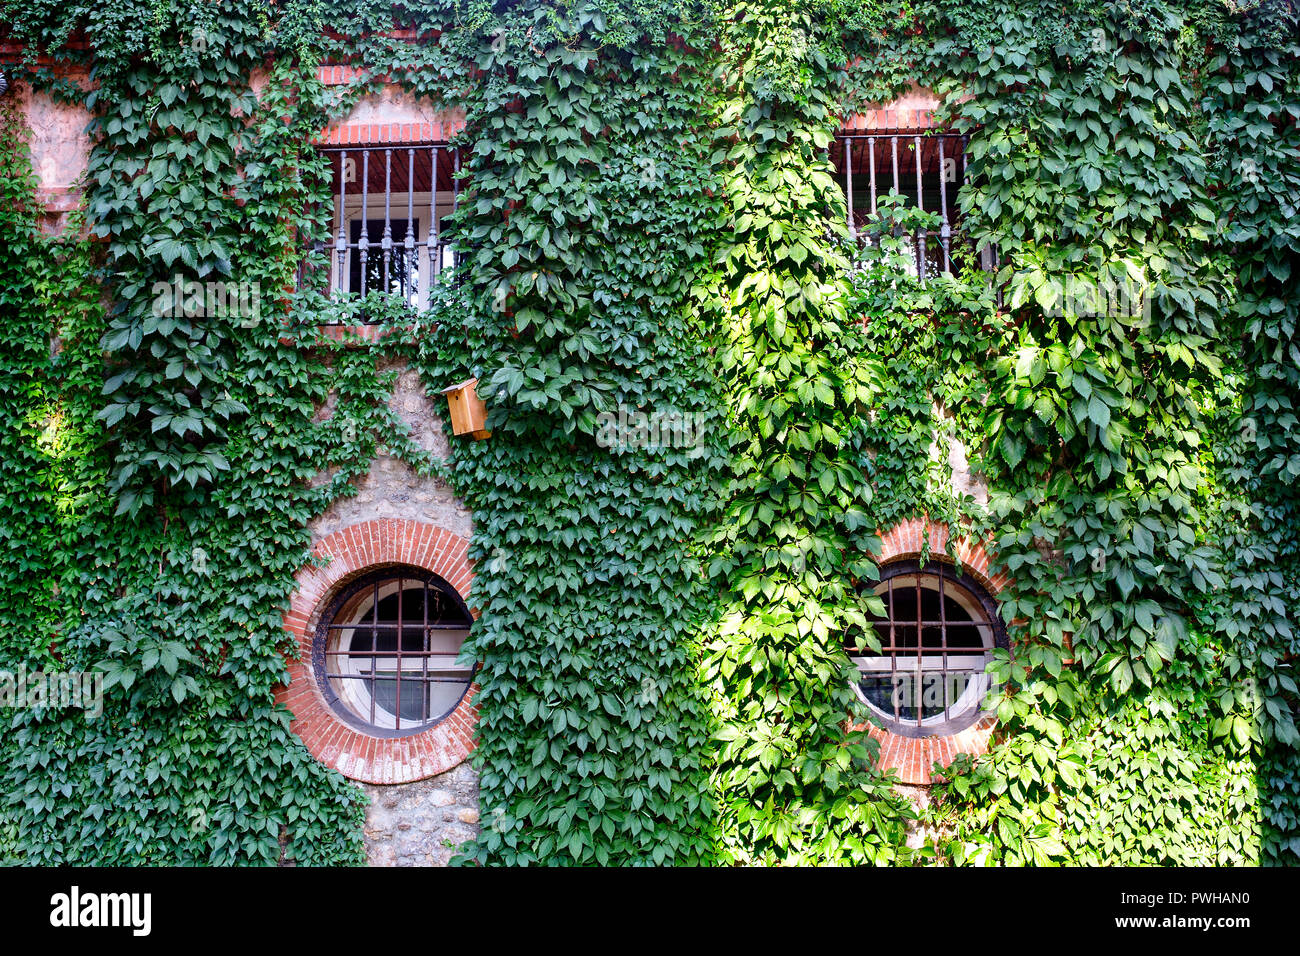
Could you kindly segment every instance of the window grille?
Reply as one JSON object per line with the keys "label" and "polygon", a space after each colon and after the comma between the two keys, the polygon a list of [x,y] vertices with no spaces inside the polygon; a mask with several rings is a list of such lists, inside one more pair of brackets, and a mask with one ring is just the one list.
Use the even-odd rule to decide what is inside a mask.
{"label": "window grille", "polygon": [[363,295],[377,291],[399,296],[419,311],[427,308],[429,290],[456,260],[444,220],[458,208],[460,151],[441,142],[424,145],[360,147],[330,147],[322,150],[329,161],[334,193],[330,241],[320,243],[316,250],[327,253],[329,290],[333,293],[348,292]]}
{"label": "window grille", "polygon": [[[850,236],[862,243],[871,241],[865,227],[877,213],[880,198],[891,193],[900,196],[906,205],[938,214],[940,221],[938,229],[926,230],[908,237],[914,253],[913,274],[928,277],[954,270],[953,238],[961,216],[956,198],[966,179],[966,148],[970,137],[958,133],[846,132],[836,136],[829,155],[846,199]],[[996,250],[981,250],[981,265],[988,270],[998,268]]]}
{"label": "window grille", "polygon": [[337,597],[322,616],[313,650],[314,664],[323,692],[331,707],[351,724],[375,736],[399,736],[425,729],[447,716],[462,699],[473,678],[473,667],[457,662],[461,648],[472,624],[472,617],[462,598],[440,577],[416,568],[396,567],[374,572],[355,582]]}
{"label": "window grille", "polygon": [[881,650],[858,648],[859,633],[846,635],[845,647],[859,674],[857,689],[862,699],[891,731],[907,736],[935,736],[956,733],[974,723],[982,713],[982,702],[991,685],[985,670],[995,647],[1006,647],[1006,633],[994,600],[980,583],[937,560],[923,566],[912,560],[882,566],[880,581],[872,588],[884,605],[884,614],[871,622]]}

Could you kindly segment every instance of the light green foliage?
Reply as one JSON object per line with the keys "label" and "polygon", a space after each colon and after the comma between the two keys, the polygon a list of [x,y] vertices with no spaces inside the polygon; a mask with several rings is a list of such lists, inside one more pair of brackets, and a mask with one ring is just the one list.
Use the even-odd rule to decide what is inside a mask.
{"label": "light green foliage", "polygon": [[849,439],[858,410],[875,396],[875,370],[848,313],[847,261],[827,233],[843,234],[845,209],[825,153],[835,131],[831,80],[838,65],[825,48],[832,29],[781,4],[743,1],[731,9],[724,41],[723,93],[715,159],[722,166],[730,236],[718,253],[719,272],[704,292],[724,327],[718,356],[730,396],[733,463],[725,513],[711,542],[710,576],[724,588],[700,669],[719,721],[714,786],[720,796],[723,860],[744,863],[891,863],[903,858],[907,805],[872,767],[877,746],[862,732],[846,732],[847,722],[866,723],[865,711],[852,692],[852,667],[841,645],[846,629],[865,627],[866,614],[880,599],[859,597],[857,582],[875,579],[876,528],[866,508],[867,485]]}
{"label": "light green foliage", "polygon": [[[1294,305],[1270,296],[1294,259],[1294,107],[1279,99],[1294,89],[1295,13],[1282,3],[1233,12],[1218,4],[1071,4],[1032,13],[997,1],[944,7],[952,36],[935,48],[949,63],[957,127],[972,131],[965,229],[977,243],[996,243],[1005,262],[1006,307],[983,346],[966,352],[983,367],[991,397],[984,423],[998,559],[1014,578],[1002,601],[1017,655],[996,668],[1010,682],[997,707],[1003,743],[969,775],[959,766],[938,815],[952,837],[944,846],[952,858],[1013,862],[1242,863],[1257,860],[1267,773],[1256,800],[1255,769],[1295,765],[1292,600],[1297,584],[1294,487],[1288,476],[1296,380],[1271,357],[1295,349]],[[1246,159],[1267,166],[1281,203],[1265,212],[1258,183],[1235,182]],[[1295,830],[1285,798],[1275,812],[1265,859],[1280,859]],[[1119,291],[1098,307],[1079,291],[1108,286]]]}
{"label": "light green foliage", "polygon": [[[1300,850],[1294,610],[1298,601],[1296,254],[1300,99],[1296,15],[1291,2],[944,0],[940,3],[741,0],[348,0],[3,1],[4,18],[27,48],[11,75],[71,100],[86,97],[35,57],[90,58],[66,43],[81,28],[93,48],[95,136],[81,217],[59,238],[40,233],[25,134],[10,98],[0,114],[0,398],[0,669],[100,668],[108,686],[105,714],[6,710],[0,744],[0,859],[32,863],[352,863],[361,861],[360,792],[306,754],[271,697],[289,650],[280,617],[308,548],[307,523],[369,466],[378,444],[456,488],[475,516],[473,605],[483,612],[464,653],[481,663],[477,752],[485,827],[461,858],[474,863],[1295,863]],[[875,610],[877,531],[920,513],[991,536],[1012,583],[1001,597],[1016,654],[997,653],[999,736],[990,755],[951,766],[929,817],[939,839],[918,854],[904,846],[914,813],[875,766],[842,640]],[[322,90],[314,74],[319,60],[355,63],[466,117],[458,264],[422,316],[384,297],[328,299],[294,285],[297,265],[326,232],[330,185],[310,139],[379,80]],[[894,97],[913,79],[939,90],[954,126],[971,136],[954,275],[919,282],[906,273],[902,239],[933,219],[886,199],[865,252],[850,240],[826,151],[845,112]],[[412,362],[431,393],[474,374],[490,408],[490,441],[455,440],[446,465],[417,449],[387,407],[390,355]],[[174,278],[258,283],[260,316],[158,316],[155,284]],[[702,440],[680,447],[608,446],[601,424],[620,411],[699,414]],[[954,492],[944,461],[956,438],[991,489],[988,508]],[[380,344],[323,340],[317,324],[362,314],[390,331]],[[968,251],[988,243],[1007,265],[992,285]],[[1133,293],[1091,308],[1087,291],[1107,284]],[[259,100],[250,77],[265,66],[270,78]]]}

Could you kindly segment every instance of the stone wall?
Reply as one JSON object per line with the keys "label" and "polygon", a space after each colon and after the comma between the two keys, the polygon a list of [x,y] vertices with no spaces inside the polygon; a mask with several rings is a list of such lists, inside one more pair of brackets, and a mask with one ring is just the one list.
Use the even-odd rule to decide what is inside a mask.
{"label": "stone wall", "polygon": [[[403,518],[432,524],[465,538],[472,538],[472,519],[469,511],[444,481],[420,477],[407,463],[380,451],[367,474],[356,482],[357,495],[338,499],[310,526],[315,541],[356,522],[378,518]],[[398,377],[388,406],[410,426],[414,442],[444,461],[450,456],[442,422],[447,405],[442,396],[431,398],[425,391],[416,372],[398,362],[388,367],[398,369]],[[333,412],[328,402],[317,417],[328,418]]]}
{"label": "stone wall", "polygon": [[[42,225],[49,232],[62,231],[68,213],[81,203],[83,178],[87,166],[91,143],[85,132],[92,116],[84,106],[60,102],[48,93],[34,91],[25,84],[21,84],[10,95],[16,95],[31,133],[30,145],[32,166],[37,178],[37,197],[46,210]],[[68,77],[84,86],[89,86],[88,80],[79,73]]]}
{"label": "stone wall", "polygon": [[959,496],[970,496],[979,506],[988,506],[988,489],[984,479],[971,471],[967,450],[955,433],[955,421],[953,413],[936,402],[931,406],[934,429],[930,453],[931,461],[939,465],[940,476],[934,476],[951,482],[951,490]]}
{"label": "stone wall", "polygon": [[364,834],[368,863],[373,866],[446,866],[460,844],[474,836],[479,831],[478,777],[467,761],[440,775],[414,783],[396,786],[363,786],[371,801],[366,813]]}

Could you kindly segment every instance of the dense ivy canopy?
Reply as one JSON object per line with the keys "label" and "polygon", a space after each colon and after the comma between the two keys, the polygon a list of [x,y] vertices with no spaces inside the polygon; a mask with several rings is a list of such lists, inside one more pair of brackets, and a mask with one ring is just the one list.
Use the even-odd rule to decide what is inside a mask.
{"label": "dense ivy canopy", "polygon": [[[478,737],[483,829],[461,857],[479,863],[1074,863],[1295,863],[1300,855],[1300,769],[1296,757],[1300,348],[1293,271],[1300,237],[1300,23],[1291,0],[877,2],[740,0],[287,0],[119,0],[98,4],[4,0],[14,79],[87,104],[94,116],[84,208],[58,237],[43,232],[23,119],[12,96],[0,101],[0,223],[9,239],[0,262],[0,670],[100,670],[108,690],[102,718],[50,707],[3,712],[0,859],[28,862],[360,862],[362,794],[307,755],[272,697],[290,647],[280,619],[310,541],[307,524],[364,473],[380,445],[453,486],[474,513],[477,624],[465,653],[481,664]],[[842,641],[864,631],[881,530],[923,513],[988,538],[1013,582],[1001,599],[1014,647],[995,661],[999,734],[990,754],[949,767],[924,820],[876,766]],[[460,262],[419,315],[391,299],[326,298],[294,277],[328,227],[326,167],[310,141],[381,78],[465,115],[463,198],[452,227]],[[926,214],[884,201],[867,245],[850,239],[827,148],[846,113],[893,97],[914,80],[939,92],[949,124],[970,136],[955,276],[912,277],[901,237],[931,224]],[[445,464],[417,448],[386,403],[395,356],[418,370],[431,393],[473,374],[490,406],[490,441],[455,442]],[[177,277],[255,283],[266,292],[259,315],[159,316],[154,285]],[[600,437],[600,416],[624,409],[699,414],[700,442],[612,446]],[[958,441],[989,488],[987,505],[957,490],[933,449]],[[387,330],[381,341],[331,341],[318,326],[362,314]],[[37,56],[93,63],[94,92],[81,91]],[[355,84],[327,91],[315,77],[321,61],[364,67]],[[975,268],[974,248],[997,247],[1000,273]],[[920,851],[906,843],[919,822],[931,836]]]}

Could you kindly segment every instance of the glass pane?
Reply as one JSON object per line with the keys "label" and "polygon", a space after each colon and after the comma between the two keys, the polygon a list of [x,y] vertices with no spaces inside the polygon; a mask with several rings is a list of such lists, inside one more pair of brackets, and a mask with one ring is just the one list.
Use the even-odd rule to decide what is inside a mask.
{"label": "glass pane", "polygon": [[[412,240],[419,242],[418,224],[405,219],[391,219],[392,245],[389,255],[389,268],[385,275],[383,250],[380,245],[384,230],[384,219],[369,219],[365,221],[367,239],[369,243],[365,271],[365,292],[384,291],[400,295],[411,303],[418,299],[419,285],[418,250],[407,251],[404,246],[408,228],[412,230]],[[354,247],[350,251],[349,291],[360,294],[362,290],[361,250],[355,247],[361,237],[362,220],[350,222],[350,240]]]}
{"label": "glass pane", "polygon": [[[401,679],[401,711],[400,716],[403,722],[418,723],[424,719],[426,714],[422,692],[423,684],[418,673]],[[398,714],[397,694],[399,681],[395,679],[377,679],[374,683],[375,703],[390,714]],[[429,716],[439,716],[441,712],[429,712]]]}
{"label": "glass pane", "polygon": [[[889,716],[894,715],[895,681],[888,675],[870,677],[861,681],[860,686],[867,701],[872,705]],[[899,703],[898,715],[903,719],[915,719],[915,713],[905,705],[904,695],[898,693]]]}

